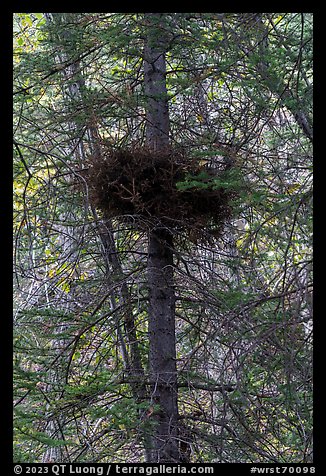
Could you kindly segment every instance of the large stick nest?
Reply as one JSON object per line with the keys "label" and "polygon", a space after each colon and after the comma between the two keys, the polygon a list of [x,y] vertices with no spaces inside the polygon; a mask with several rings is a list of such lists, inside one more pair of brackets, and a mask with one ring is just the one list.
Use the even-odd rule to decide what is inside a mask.
{"label": "large stick nest", "polygon": [[166,151],[155,152],[147,147],[128,149],[114,149],[110,147],[102,147],[100,152],[89,157],[87,166],[84,175],[88,188],[89,199],[94,206],[100,209],[106,218],[117,218],[121,220],[133,222],[134,226],[144,229],[155,226],[162,226],[194,235],[194,230],[211,230],[215,237],[219,234],[225,221],[231,214],[230,200],[234,195],[233,191],[218,184],[225,171],[201,166],[198,160],[191,158],[181,151],[170,149]]}

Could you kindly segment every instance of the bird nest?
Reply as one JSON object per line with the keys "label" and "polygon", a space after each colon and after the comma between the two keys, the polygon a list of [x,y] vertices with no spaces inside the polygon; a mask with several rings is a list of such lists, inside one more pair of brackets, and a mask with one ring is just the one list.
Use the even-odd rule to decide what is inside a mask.
{"label": "bird nest", "polygon": [[102,147],[100,152],[89,157],[83,175],[87,184],[89,199],[92,204],[101,211],[106,218],[117,218],[126,222],[132,222],[136,228],[145,229],[156,227],[167,227],[172,230],[181,232],[198,239],[200,233],[204,231],[216,236],[220,234],[225,220],[231,216],[230,200],[234,195],[234,191],[225,186],[225,177],[226,171],[201,166],[198,160],[187,156],[183,151],[170,149],[164,151],[156,152],[146,147],[129,149],[123,148]]}

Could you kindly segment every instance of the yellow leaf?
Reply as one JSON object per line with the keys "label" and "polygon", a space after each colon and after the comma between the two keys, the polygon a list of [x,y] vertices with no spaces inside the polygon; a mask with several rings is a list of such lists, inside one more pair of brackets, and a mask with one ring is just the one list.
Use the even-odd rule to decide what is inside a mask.
{"label": "yellow leaf", "polygon": [[296,192],[300,187],[300,184],[299,183],[295,183],[290,185],[287,187],[287,194],[291,195],[292,194]]}

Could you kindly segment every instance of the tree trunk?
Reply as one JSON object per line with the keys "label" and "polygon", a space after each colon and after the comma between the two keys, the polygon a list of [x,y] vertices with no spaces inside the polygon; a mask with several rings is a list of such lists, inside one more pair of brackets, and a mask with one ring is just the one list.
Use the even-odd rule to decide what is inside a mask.
{"label": "tree trunk", "polygon": [[[175,317],[175,295],[173,283],[173,240],[171,231],[163,227],[156,226],[149,232],[148,243],[148,275],[149,297],[149,322],[148,326],[149,340],[149,363],[150,379],[153,383],[151,390],[151,400],[153,411],[151,418],[154,424],[151,445],[150,462],[179,462],[178,439],[177,371],[176,366]],[[144,89],[147,97],[146,126],[146,136],[147,144],[154,153],[169,148],[169,117],[166,84],[166,72],[165,57],[167,40],[164,25],[164,14],[148,13],[147,18],[148,30],[144,52]]]}
{"label": "tree trunk", "polygon": [[154,410],[153,416],[155,424],[152,446],[151,462],[178,462],[178,426],[177,385],[175,328],[175,296],[173,284],[173,260],[172,237],[169,231],[163,230],[152,231],[149,237],[148,262],[149,308],[149,355],[150,379],[153,383],[151,398]]}
{"label": "tree trunk", "polygon": [[[66,343],[64,339],[56,338],[51,341],[51,346],[59,351],[58,363],[55,367],[50,369],[48,377],[47,392],[52,395],[55,394],[54,388],[62,387],[65,383],[65,374],[64,370],[68,357],[65,351]],[[63,262],[68,262],[74,268],[77,261],[76,251],[76,242],[78,240],[75,227],[62,225],[63,230],[60,241],[64,254]],[[65,418],[63,414],[55,415],[51,410],[51,405],[47,405],[49,410],[47,417],[46,433],[50,438],[64,440]],[[57,463],[70,461],[68,447],[49,444],[42,457],[42,463]],[[66,14],[62,13],[46,13],[45,16],[48,26],[54,25],[60,27],[66,20]],[[62,94],[67,102],[80,94],[78,78],[76,79],[75,88],[71,82],[66,90],[62,89]],[[78,65],[74,63],[61,71],[64,78],[78,77]],[[72,138],[70,146],[75,155],[77,160],[80,160],[82,153],[81,145],[76,143]],[[73,223],[74,217],[70,210],[61,214],[61,222]],[[66,53],[58,49],[56,52],[56,62],[61,65],[66,59]],[[68,330],[67,324],[63,323],[58,326],[56,330],[58,336]],[[75,134],[76,129],[76,125],[72,120],[67,123],[68,130]],[[74,306],[73,299],[66,301],[66,308],[69,312],[73,312]],[[53,40],[59,40],[67,33],[60,31],[56,36],[52,31],[51,35]],[[72,179],[68,175],[66,178],[67,184]],[[52,398],[61,399],[60,394]]]}
{"label": "tree trunk", "polygon": [[[111,299],[112,307],[116,306],[116,301],[123,304],[125,336],[123,334],[118,323],[117,328],[118,339],[126,372],[133,377],[138,377],[139,381],[130,383],[132,394],[136,402],[141,403],[148,399],[148,395],[144,379],[145,374],[142,364],[134,317],[131,308],[128,287],[123,278],[123,270],[116,249],[111,222],[107,220],[99,220],[95,210],[92,206],[93,215],[97,225],[102,246],[102,253],[108,277],[113,277],[122,281],[120,293],[112,292]],[[62,70],[62,74],[65,79],[69,80],[67,89],[62,91],[67,100],[76,97],[83,98],[82,88],[84,83],[80,73],[80,65],[78,59],[68,67]],[[47,13],[46,18],[49,25],[53,23],[61,28],[58,39],[64,36],[71,41],[68,26],[62,28],[67,23],[74,20],[73,14]],[[69,461],[69,454],[61,447],[49,447],[43,456],[43,462],[60,462]],[[58,438],[64,438],[64,423],[60,417],[58,420],[50,421],[47,427],[47,433],[51,436]],[[93,152],[97,152],[99,136],[96,123],[89,126],[85,124],[90,146]],[[81,142],[77,138],[77,143],[72,143],[71,150],[75,151],[76,159],[83,163],[85,159],[85,153]],[[74,244],[71,240],[75,227],[71,227],[71,231],[67,236],[65,244],[67,256],[71,255],[71,251]],[[64,64],[68,57],[65,51],[56,53],[58,64]],[[140,432],[143,440],[147,459],[149,459],[148,452],[149,443],[147,434]],[[69,130],[75,131],[79,125],[72,121],[68,124]],[[59,343],[56,339],[52,344],[59,349],[64,347],[64,343]],[[60,384],[60,377],[54,376],[52,381]],[[75,82],[71,82],[71,78],[76,78]],[[143,418],[142,411],[140,411],[140,418]],[[65,330],[61,327],[60,331]],[[74,255],[73,259],[77,259]],[[89,111],[90,116],[92,111]]]}
{"label": "tree trunk", "polygon": [[148,27],[148,32],[144,52],[144,89],[147,101],[146,108],[146,139],[148,146],[155,150],[161,150],[169,147],[169,119],[168,102],[166,84],[166,65],[165,58],[167,43],[166,33],[164,29],[164,14],[157,14],[147,13]]}

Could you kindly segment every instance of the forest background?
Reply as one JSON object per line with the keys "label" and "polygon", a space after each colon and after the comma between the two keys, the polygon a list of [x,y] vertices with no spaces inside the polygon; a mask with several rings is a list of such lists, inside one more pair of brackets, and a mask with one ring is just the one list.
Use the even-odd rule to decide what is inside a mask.
{"label": "forest background", "polygon": [[308,13],[60,13],[17,13],[14,17],[14,353],[15,462],[285,462],[312,462],[312,16]]}

